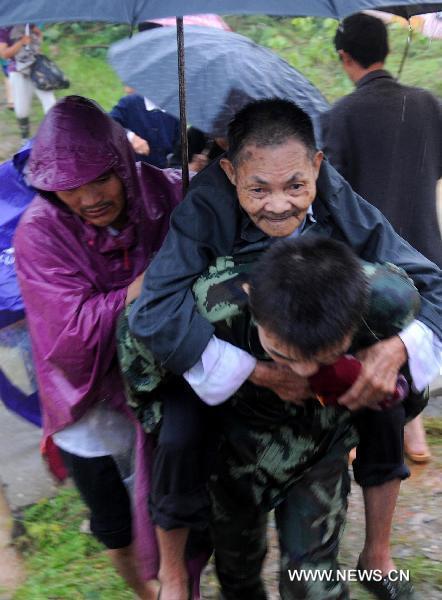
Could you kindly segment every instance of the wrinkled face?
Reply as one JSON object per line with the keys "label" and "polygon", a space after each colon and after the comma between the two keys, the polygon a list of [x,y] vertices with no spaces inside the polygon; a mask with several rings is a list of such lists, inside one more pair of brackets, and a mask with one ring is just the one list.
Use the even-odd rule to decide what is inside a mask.
{"label": "wrinkled face", "polygon": [[254,223],[266,234],[273,237],[285,237],[293,233],[303,221],[309,207],[316,197],[316,181],[323,155],[318,151],[312,159],[303,143],[292,138],[280,145],[260,147],[253,144],[245,146],[242,150],[236,167],[227,159],[222,159],[220,163],[232,184],[236,186],[239,202]]}
{"label": "wrinkled face", "polygon": [[276,362],[290,368],[293,372],[302,377],[309,377],[315,374],[321,366],[334,364],[340,357],[347,352],[351,344],[352,338],[351,334],[346,335],[343,340],[334,347],[320,351],[316,355],[311,358],[304,358],[298,349],[294,346],[289,346],[280,340],[266,328],[259,325],[257,325],[260,342],[263,348],[270,357]]}
{"label": "wrinkled face", "polygon": [[109,171],[92,181],[79,187],[70,190],[58,191],[55,192],[58,198],[76,214],[83,218],[87,222],[99,227],[105,227],[117,223],[121,219],[125,206],[125,194],[123,184],[119,178],[113,171]]}

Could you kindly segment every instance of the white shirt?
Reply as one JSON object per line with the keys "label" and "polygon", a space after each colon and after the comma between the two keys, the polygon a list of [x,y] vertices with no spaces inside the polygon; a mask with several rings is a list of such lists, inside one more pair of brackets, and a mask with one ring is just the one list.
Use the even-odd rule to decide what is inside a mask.
{"label": "white shirt", "polygon": [[135,428],[133,423],[122,413],[114,409],[106,402],[100,402],[91,408],[76,422],[53,434],[54,443],[67,452],[86,458],[105,456],[109,455],[118,456],[124,455],[134,446],[135,438]]}
{"label": "white shirt", "polygon": [[[157,110],[161,110],[162,112],[166,112],[162,109],[161,109],[157,106],[149,99],[145,97],[144,96],[144,101],[145,107],[147,111]],[[127,130],[126,135],[129,142],[133,142],[132,141],[136,134],[132,131],[131,130]]]}

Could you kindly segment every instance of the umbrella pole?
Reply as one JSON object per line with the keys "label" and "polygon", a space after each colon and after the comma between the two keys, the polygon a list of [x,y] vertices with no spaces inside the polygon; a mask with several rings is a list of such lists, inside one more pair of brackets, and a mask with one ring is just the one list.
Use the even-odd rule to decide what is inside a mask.
{"label": "umbrella pole", "polygon": [[185,81],[185,67],[184,44],[184,38],[183,17],[176,17],[177,29],[178,68],[179,90],[180,121],[181,137],[181,147],[182,175],[183,195],[185,194],[189,185],[188,149],[187,136],[186,96]]}
{"label": "umbrella pole", "polygon": [[408,20],[408,34],[406,44],[404,48],[404,50],[401,61],[396,78],[397,82],[400,79],[406,59],[407,58],[412,39],[413,32],[413,28],[410,20]]}

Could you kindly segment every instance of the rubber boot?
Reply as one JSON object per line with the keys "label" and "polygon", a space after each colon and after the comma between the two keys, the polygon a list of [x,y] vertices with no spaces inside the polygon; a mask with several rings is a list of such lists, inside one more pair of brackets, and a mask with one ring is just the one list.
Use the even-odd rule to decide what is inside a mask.
{"label": "rubber boot", "polygon": [[18,118],[17,120],[21,136],[23,141],[27,140],[29,138],[30,132],[30,128],[29,119],[30,118],[27,117],[23,118]]}

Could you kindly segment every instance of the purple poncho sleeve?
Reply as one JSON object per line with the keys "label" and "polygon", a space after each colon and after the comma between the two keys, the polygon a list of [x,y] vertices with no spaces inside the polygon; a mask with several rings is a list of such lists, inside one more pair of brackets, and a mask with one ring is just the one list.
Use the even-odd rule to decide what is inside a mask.
{"label": "purple poncho sleeve", "polygon": [[[113,394],[112,385],[118,377],[114,337],[116,320],[125,303],[127,287],[115,289],[105,293],[98,291],[93,277],[82,265],[86,260],[75,247],[69,248],[33,222],[19,225],[15,239],[17,272],[29,323],[41,397],[44,406],[49,434],[75,420],[97,400],[110,399]],[[111,371],[116,370],[114,378]]]}

